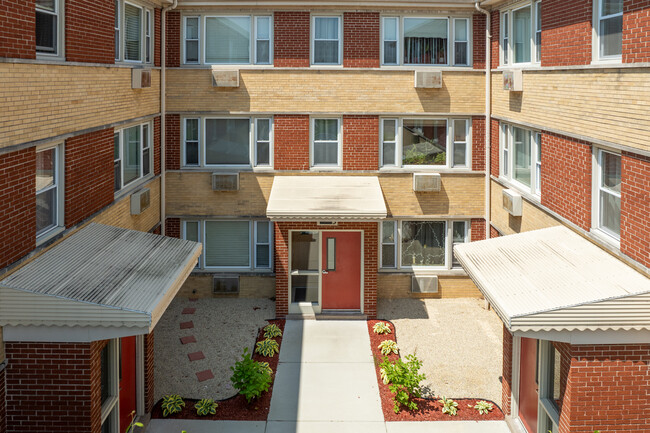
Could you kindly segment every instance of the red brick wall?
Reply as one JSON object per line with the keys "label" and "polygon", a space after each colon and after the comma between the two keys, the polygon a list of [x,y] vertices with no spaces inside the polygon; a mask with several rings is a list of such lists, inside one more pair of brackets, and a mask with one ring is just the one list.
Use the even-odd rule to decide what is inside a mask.
{"label": "red brick wall", "polygon": [[80,222],[114,201],[114,132],[113,128],[106,129],[66,139],[65,146],[65,220],[66,227],[70,227]]}
{"label": "red brick wall", "polygon": [[570,344],[566,343],[557,342],[553,342],[554,349],[557,349],[560,354],[561,363],[560,374],[560,400],[558,405],[561,411],[563,406],[563,402],[566,394],[568,378],[570,370],[571,362],[571,348]]}
{"label": "red brick wall", "polygon": [[90,431],[93,433],[99,433],[101,430],[101,352],[110,340],[94,341],[90,343],[90,422],[91,426]]}
{"label": "red brick wall", "polygon": [[622,54],[624,63],[629,63],[650,62],[650,0],[624,0],[623,30],[623,41]]}
{"label": "red brick wall", "polygon": [[3,369],[0,373],[0,433],[5,433],[7,428],[6,421],[6,407],[5,403],[6,399],[6,393],[5,370]]}
{"label": "red brick wall", "polygon": [[490,229],[490,238],[496,238],[500,236],[501,236],[499,232],[495,228],[491,226]]}
{"label": "red brick wall", "polygon": [[278,11],[274,13],[274,66],[279,67],[308,67],[310,64],[310,12],[301,12]]}
{"label": "red brick wall", "polygon": [[499,121],[491,118],[491,146],[490,175],[498,177],[499,175],[499,148],[500,134]]}
{"label": "red brick wall", "polygon": [[376,68],[380,66],[380,16],[378,12],[345,12],[343,18],[343,67]]}
{"label": "red brick wall", "polygon": [[591,148],[587,142],[577,140],[549,133],[542,132],[542,165],[541,188],[541,203],[585,230],[589,230],[591,223],[591,187],[592,159]]}
{"label": "red brick wall", "polygon": [[485,225],[485,219],[471,219],[471,236],[470,238],[471,242],[482,240],[486,239],[485,232],[486,234]]}
{"label": "red brick wall", "polygon": [[154,11],[154,66],[161,67],[161,9],[157,8]]}
{"label": "red brick wall", "polygon": [[379,166],[379,118],[376,116],[343,116],[343,170],[377,170]]}
{"label": "red brick wall", "polygon": [[176,170],[180,169],[181,163],[181,134],[180,115],[176,114],[166,114],[166,130],[165,141],[166,139],[165,147],[166,151],[165,158],[165,165],[167,170]]}
{"label": "red brick wall", "polygon": [[144,365],[145,379],[144,384],[145,388],[144,392],[145,396],[145,412],[150,413],[155,402],[154,399],[154,333],[153,331],[144,337]]}
{"label": "red brick wall", "polygon": [[621,189],[621,240],[620,247],[622,252],[645,266],[650,268],[650,209],[650,157],[637,155],[623,151],[621,161],[622,178]]}
{"label": "red brick wall", "polygon": [[310,134],[309,136],[310,121],[308,115],[276,115],[274,118],[274,165],[276,170],[309,170],[309,150]]}
{"label": "red brick wall", "polygon": [[491,36],[492,34],[491,43],[491,63],[493,69],[498,67],[500,59],[499,58],[501,36],[500,33],[500,13],[498,10],[491,12]]}
{"label": "red brick wall", "polygon": [[181,35],[181,21],[180,12],[176,11],[167,11],[166,16],[166,67],[179,67],[181,63],[180,53]]}
{"label": "red brick wall", "polygon": [[[289,278],[289,260],[288,256],[289,244],[289,230],[314,230],[323,229],[314,222],[278,222],[274,224],[275,236],[275,261],[276,283],[276,317],[283,317],[288,314],[289,294],[288,282]],[[364,313],[371,318],[377,317],[377,302],[378,238],[378,224],[373,222],[344,222],[337,225],[336,230],[363,230],[364,244]]]}
{"label": "red brick wall", "polygon": [[471,169],[477,171],[481,171],[485,169],[485,152],[486,148],[485,143],[485,117],[472,117],[472,162]]}
{"label": "red brick wall", "polygon": [[513,337],[504,324],[503,329],[503,352],[502,375],[502,403],[501,408],[505,415],[511,415],[512,378],[512,365],[513,343]]}
{"label": "red brick wall", "polygon": [[562,0],[545,0],[542,4],[542,42],[541,65],[548,66],[587,65],[592,61],[592,19],[593,15],[592,0],[576,0],[569,2]]}
{"label": "red brick wall", "polygon": [[34,148],[29,148],[0,156],[0,215],[3,215],[0,219],[0,268],[7,266],[25,255],[35,248],[36,222],[35,187],[36,164]]}
{"label": "red brick wall", "polygon": [[484,69],[486,62],[485,41],[486,37],[485,33],[486,19],[485,15],[481,14],[474,14],[472,26],[473,28],[473,69]]}
{"label": "red brick wall", "polygon": [[0,4],[0,57],[20,58],[31,59],[35,58],[36,53],[35,28],[35,4],[34,0],[3,0]]}
{"label": "red brick wall", "polygon": [[169,237],[177,238],[181,238],[181,224],[179,218],[167,218],[165,228],[165,235]]}
{"label": "red brick wall", "polygon": [[65,52],[66,60],[78,62],[111,63],[115,62],[114,35],[115,9],[114,2],[108,1],[84,0],[65,0]]}
{"label": "red brick wall", "polygon": [[154,119],[153,125],[153,129],[154,163],[154,174],[158,176],[161,172],[161,117],[159,116]]}

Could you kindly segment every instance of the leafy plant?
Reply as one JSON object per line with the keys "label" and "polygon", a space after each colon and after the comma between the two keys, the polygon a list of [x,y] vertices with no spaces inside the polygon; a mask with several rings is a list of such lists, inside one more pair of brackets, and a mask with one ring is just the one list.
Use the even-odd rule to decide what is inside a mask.
{"label": "leafy plant", "polygon": [[[475,406],[473,406],[474,410],[475,409],[482,415],[488,414],[489,412],[493,410],[493,404],[483,400],[477,402]],[[472,407],[471,405],[468,405],[468,407]]]}
{"label": "leafy plant", "polygon": [[399,359],[392,362],[385,358],[380,366],[385,376],[384,383],[389,383],[389,389],[394,395],[394,412],[398,414],[402,406],[412,411],[418,410],[417,404],[412,399],[421,397],[421,391],[420,382],[426,378],[425,374],[419,373],[422,363],[414,354],[405,356],[407,363]]}
{"label": "leafy plant", "polygon": [[451,399],[449,399],[443,396],[439,401],[443,406],[442,411],[443,415],[445,412],[451,416],[456,416],[457,414],[458,407],[458,403]]}
{"label": "leafy plant", "polygon": [[377,334],[389,334],[392,332],[388,323],[384,322],[377,322],[373,327],[373,332]]}
{"label": "leafy plant", "polygon": [[180,412],[185,405],[185,403],[179,395],[174,394],[164,396],[161,406],[163,410],[163,416],[166,417],[166,416]]}
{"label": "leafy plant", "polygon": [[272,380],[272,371],[267,363],[258,362],[253,360],[248,352],[248,348],[245,348],[242,356],[242,360],[229,368],[234,372],[230,379],[235,389],[239,390],[239,394],[243,395],[249,403],[253,398],[257,398],[264,392],[268,391]]}
{"label": "leafy plant", "polygon": [[194,406],[199,416],[206,416],[211,414],[214,415],[218,406],[218,404],[211,399],[201,399]]}
{"label": "leafy plant", "polygon": [[131,415],[131,421],[130,423],[125,431],[125,433],[132,433],[135,431],[135,427],[138,427],[143,428],[144,426],[143,424],[139,422],[135,422],[135,416],[136,412],[137,411],[133,410],[130,415]]}
{"label": "leafy plant", "polygon": [[389,382],[389,380],[385,369],[384,368],[380,368],[380,376],[384,384],[388,384]]}
{"label": "leafy plant", "polygon": [[383,355],[389,355],[392,353],[397,354],[399,349],[398,348],[396,342],[392,340],[385,340],[380,343],[378,347]]}
{"label": "leafy plant", "polygon": [[264,340],[257,342],[255,351],[263,356],[269,357],[273,357],[277,353],[279,353],[279,346],[277,341],[268,338]]}
{"label": "leafy plant", "polygon": [[276,325],[274,324],[270,324],[265,327],[264,328],[264,337],[267,338],[281,337],[282,333],[281,329]]}

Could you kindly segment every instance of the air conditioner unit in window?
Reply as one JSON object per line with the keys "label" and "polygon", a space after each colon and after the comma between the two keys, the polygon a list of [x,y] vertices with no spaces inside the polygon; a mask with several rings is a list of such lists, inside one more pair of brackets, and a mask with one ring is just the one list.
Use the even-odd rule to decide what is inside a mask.
{"label": "air conditioner unit in window", "polygon": [[442,88],[442,71],[415,71],[414,84],[414,88]]}
{"label": "air conditioner unit in window", "polygon": [[236,88],[240,86],[239,77],[239,70],[230,70],[218,69],[213,67],[212,71],[212,87],[231,87]]}
{"label": "air conditioner unit in window", "polygon": [[522,70],[508,70],[503,72],[503,89],[506,90],[516,92],[523,92],[523,75]]}
{"label": "air conditioner unit in window", "polygon": [[147,69],[143,69],[133,68],[132,71],[132,89],[148,88],[151,87],[151,70]]}
{"label": "air conditioner unit in window", "polygon": [[235,191],[239,190],[239,173],[212,173],[212,191]]}
{"label": "air conditioner unit in window", "polygon": [[413,173],[413,191],[418,192],[436,192],[440,191],[441,187],[441,179],[440,174],[436,173]]}
{"label": "air conditioner unit in window", "polygon": [[138,215],[145,211],[150,205],[150,189],[143,189],[132,194],[130,200],[130,211],[131,215]]}
{"label": "air conditioner unit in window", "polygon": [[411,293],[438,293],[438,276],[433,275],[429,276],[423,276],[413,275],[412,278]]}
{"label": "air conditioner unit in window", "polygon": [[514,190],[510,189],[504,189],[502,193],[503,207],[504,209],[514,216],[522,216],[522,196]]}
{"label": "air conditioner unit in window", "polygon": [[239,294],[239,276],[214,275],[213,279],[212,294]]}

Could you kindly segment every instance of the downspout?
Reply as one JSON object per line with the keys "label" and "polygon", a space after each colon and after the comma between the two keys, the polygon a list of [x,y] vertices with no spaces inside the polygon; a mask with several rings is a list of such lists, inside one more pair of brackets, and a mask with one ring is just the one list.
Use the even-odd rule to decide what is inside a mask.
{"label": "downspout", "polygon": [[480,7],[480,1],[475,1],[476,10],[480,12],[486,16],[486,28],[485,41],[486,61],[485,70],[486,68],[485,81],[485,138],[485,219],[486,239],[490,239],[491,225],[490,221],[491,195],[490,165],[491,163],[491,74],[491,16],[490,12]]}
{"label": "downspout", "polygon": [[166,235],[166,198],[166,155],[165,151],[166,147],[166,60],[166,14],[167,10],[171,10],[177,7],[178,0],[173,0],[173,4],[162,8],[161,17],[161,62],[160,85],[160,100],[161,122],[161,141],[160,146],[161,152],[160,159],[161,169],[160,192],[160,213],[161,235]]}

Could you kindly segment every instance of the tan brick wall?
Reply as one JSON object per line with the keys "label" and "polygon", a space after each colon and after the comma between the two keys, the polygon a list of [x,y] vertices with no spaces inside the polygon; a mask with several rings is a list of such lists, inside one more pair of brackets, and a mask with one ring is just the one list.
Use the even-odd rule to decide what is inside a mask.
{"label": "tan brick wall", "polygon": [[151,88],[131,90],[131,68],[71,66],[38,64],[0,63],[0,110],[2,117],[0,132],[0,147],[4,147],[96,127],[160,112],[160,99],[159,95],[160,75],[158,70],[152,70]]}
{"label": "tan brick wall", "polygon": [[429,294],[411,293],[411,280],[412,274],[407,273],[403,274],[390,274],[378,273],[378,298],[382,299],[399,298],[481,298],[482,296],[480,292],[469,277],[465,276],[439,276],[438,281],[439,285],[438,292]]}
{"label": "tan brick wall", "polygon": [[502,206],[502,191],[504,188],[496,182],[492,181],[491,188],[491,222],[505,235],[518,233],[545,228],[553,226],[562,225],[559,221],[530,203],[524,199],[522,202],[522,217],[515,217],[509,214]]}
{"label": "tan brick wall", "polygon": [[[265,216],[274,174],[262,174],[247,172],[240,173],[240,190],[235,192],[214,192],[211,188],[211,172],[168,172],[166,178],[167,185],[166,210],[169,216]],[[448,215],[459,216],[474,216],[484,214],[484,178],[482,174],[442,174],[442,190],[436,193],[413,193],[412,188],[412,173],[386,173],[378,175],[388,210],[390,216]],[[310,173],[302,173],[298,175],[310,175]],[[353,175],[348,172],[338,174]]]}
{"label": "tan brick wall", "polygon": [[523,93],[503,91],[502,73],[495,73],[492,80],[493,92],[493,115],[542,126],[546,126],[570,134],[621,144],[650,152],[650,119],[648,115],[650,96],[650,70],[638,68],[628,69],[602,69],[523,72]]}
{"label": "tan brick wall", "polygon": [[139,215],[131,215],[130,210],[130,194],[123,197],[102,213],[91,220],[94,222],[124,228],[147,232],[160,222],[160,178],[155,178],[141,188],[149,188],[151,201],[149,208]]}
{"label": "tan brick wall", "polygon": [[223,297],[258,298],[270,298],[275,296],[275,276],[264,276],[254,275],[250,276],[244,275],[240,275],[240,293],[237,295],[216,295],[212,294],[212,274],[202,275],[191,275],[185,282],[179,291],[177,296],[182,297],[204,298]]}
{"label": "tan brick wall", "polygon": [[211,71],[206,69],[169,69],[167,73],[167,110],[171,112],[206,111],[224,112],[307,113],[341,113],[352,114],[377,113],[484,113],[484,72],[466,71],[443,71],[443,89],[414,89],[414,71],[338,70],[288,70],[284,69],[242,70],[240,74],[240,88],[212,88]]}

